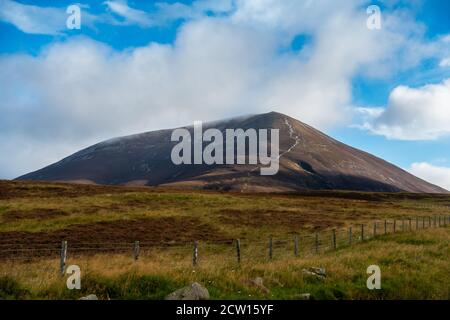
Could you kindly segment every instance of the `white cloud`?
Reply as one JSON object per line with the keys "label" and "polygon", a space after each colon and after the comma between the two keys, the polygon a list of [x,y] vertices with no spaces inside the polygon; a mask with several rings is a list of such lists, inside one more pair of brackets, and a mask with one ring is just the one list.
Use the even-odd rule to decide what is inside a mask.
{"label": "white cloud", "polygon": [[378,107],[356,107],[355,110],[355,112],[359,113],[361,115],[366,118],[371,119],[381,116],[381,115],[384,111],[384,108]]}
{"label": "white cloud", "polygon": [[156,12],[152,13],[130,7],[127,0],[109,0],[104,2],[110,11],[118,15],[124,19],[124,21],[111,20],[112,23],[126,25],[138,25],[142,27],[149,27],[162,26],[172,21],[183,19],[195,19],[203,17],[207,13],[212,12],[215,14],[220,14],[230,12],[233,8],[233,0],[198,0],[189,5],[177,2],[173,3],[155,2]]}
{"label": "white cloud", "polygon": [[[62,35],[68,30],[66,24],[69,15],[66,11],[67,7],[42,7],[34,5],[23,4],[12,0],[0,0],[0,21],[12,24],[22,32],[30,34],[39,34],[55,36]],[[92,28],[97,23],[107,23],[112,24],[116,22],[112,17],[105,15],[94,15],[89,12],[89,6],[78,4],[82,10],[81,21],[82,28],[87,27]]]}
{"label": "white cloud", "polygon": [[20,30],[26,33],[56,35],[66,28],[66,22],[67,16],[64,9],[58,8],[51,8],[53,7],[46,8],[33,5],[27,5],[9,0],[0,0],[0,20],[15,25]]}
{"label": "white cloud", "polygon": [[129,7],[127,1],[123,0],[110,0],[103,3],[114,13],[124,18],[126,24],[136,24],[144,27],[148,27],[154,24],[149,15],[144,11],[139,10]]}
{"label": "white cloud", "polygon": [[193,1],[191,5],[186,5],[178,2],[172,3],[157,2],[155,5],[159,9],[155,17],[163,21],[167,21],[181,19],[179,18],[190,19],[201,18],[204,14],[209,13],[219,14],[218,15],[231,12],[234,9],[233,0],[197,0]]}
{"label": "white cloud", "polygon": [[445,68],[450,67],[450,34],[444,36],[442,36],[440,40],[441,46],[440,51],[442,52],[441,59],[439,65],[440,67]]}
{"label": "white cloud", "polygon": [[408,171],[420,178],[427,181],[442,187],[450,191],[450,167],[437,166],[424,162],[420,163],[413,163]]}
{"label": "white cloud", "polygon": [[396,88],[391,92],[388,105],[382,113],[376,115],[369,121],[365,123],[364,127],[376,134],[383,135],[391,139],[410,140],[433,140],[446,135],[450,135],[450,78],[439,84],[426,85],[419,88],[412,88],[405,86],[400,86]]}
{"label": "white cloud", "polygon": [[450,67],[450,58],[446,58],[441,60],[439,65],[444,68],[445,67]]}
{"label": "white cloud", "polygon": [[[151,43],[144,47],[116,51],[106,45],[84,38],[73,38],[64,42],[52,44],[38,56],[14,55],[0,57],[0,86],[3,90],[0,106],[0,134],[0,150],[9,149],[8,157],[2,157],[1,166],[9,169],[9,177],[25,173],[59,159],[63,153],[113,136],[188,124],[196,120],[211,120],[249,113],[259,113],[274,110],[288,114],[321,129],[351,120],[352,77],[362,72],[367,75],[380,77],[414,65],[434,53],[433,46],[423,40],[422,28],[404,13],[385,14],[382,31],[373,33],[366,28],[366,13],[357,0],[337,5],[331,0],[316,2],[250,0],[237,2],[231,14],[212,18],[201,15],[185,23],[178,31],[175,43],[168,45]],[[286,50],[294,36],[307,33],[312,39],[299,53]],[[224,0],[221,7],[212,7],[212,1],[197,2],[195,12],[213,10],[224,12],[230,8]],[[127,10],[120,12],[137,23],[148,23]],[[172,6],[168,9],[164,12],[178,13]],[[23,150],[27,150],[27,161],[23,161]]]}

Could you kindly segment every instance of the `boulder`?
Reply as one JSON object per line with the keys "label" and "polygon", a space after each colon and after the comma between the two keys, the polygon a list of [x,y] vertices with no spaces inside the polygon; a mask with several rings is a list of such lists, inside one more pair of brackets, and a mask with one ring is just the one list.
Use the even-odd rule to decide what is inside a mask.
{"label": "boulder", "polygon": [[251,285],[259,289],[265,293],[268,294],[270,293],[270,290],[266,287],[264,286],[264,282],[262,278],[261,277],[257,277],[255,278],[250,280],[249,283]]}
{"label": "boulder", "polygon": [[310,300],[311,296],[311,294],[309,293],[304,293],[299,295],[299,300]]}
{"label": "boulder", "polygon": [[171,293],[165,297],[165,300],[207,300],[210,298],[208,290],[197,282],[195,282],[190,285],[183,288],[177,290]]}
{"label": "boulder", "polygon": [[321,278],[325,278],[326,276],[326,270],[323,268],[314,267],[310,267],[310,268],[303,269],[302,271],[304,274],[311,275]]}
{"label": "boulder", "polygon": [[79,300],[99,300],[98,298],[95,294],[92,294],[88,295],[84,297],[79,298]]}

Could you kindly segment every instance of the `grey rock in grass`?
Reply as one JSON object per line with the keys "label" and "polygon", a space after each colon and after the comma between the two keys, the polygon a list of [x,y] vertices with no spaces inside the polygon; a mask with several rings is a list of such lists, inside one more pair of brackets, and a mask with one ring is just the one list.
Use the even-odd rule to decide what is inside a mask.
{"label": "grey rock in grass", "polygon": [[97,296],[95,294],[91,294],[84,297],[82,297],[78,300],[99,300]]}
{"label": "grey rock in grass", "polygon": [[251,285],[259,289],[265,293],[267,294],[271,292],[270,291],[267,287],[264,286],[264,282],[263,278],[259,277],[255,277],[257,278],[252,279],[249,281],[250,285]]}
{"label": "grey rock in grass", "polygon": [[299,297],[300,300],[310,300],[311,298],[311,294],[309,293],[302,293],[304,294],[300,294]]}
{"label": "grey rock in grass", "polygon": [[210,298],[208,290],[200,284],[196,282],[190,285],[183,288],[177,290],[171,293],[165,297],[165,300],[207,300]]}
{"label": "grey rock in grass", "polygon": [[311,267],[309,268],[303,269],[302,271],[304,274],[316,276],[320,278],[324,278],[327,276],[325,268]]}

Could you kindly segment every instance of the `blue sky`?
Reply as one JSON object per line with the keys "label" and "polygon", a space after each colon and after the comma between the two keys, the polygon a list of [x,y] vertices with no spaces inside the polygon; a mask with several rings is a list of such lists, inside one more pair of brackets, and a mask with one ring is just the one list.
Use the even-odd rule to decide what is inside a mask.
{"label": "blue sky", "polygon": [[[180,1],[81,1],[81,30],[68,30],[66,8],[75,2],[62,0],[24,1],[0,0],[0,134],[0,148],[5,151],[0,157],[0,178],[11,178],[42,167],[95,142],[116,136],[188,124],[196,120],[211,120],[248,113],[259,113],[276,110],[313,125],[337,139],[385,159],[431,182],[450,189],[450,13],[450,2],[442,0],[414,1],[391,0],[381,1],[352,0],[337,4],[333,1],[212,0]],[[372,4],[381,8],[381,30],[368,30],[366,22],[369,17],[366,10]]]}

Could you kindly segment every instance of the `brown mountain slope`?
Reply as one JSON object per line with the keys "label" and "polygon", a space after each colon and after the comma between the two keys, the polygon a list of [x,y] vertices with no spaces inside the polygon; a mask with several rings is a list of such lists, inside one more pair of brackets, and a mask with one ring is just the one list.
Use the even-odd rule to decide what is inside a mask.
{"label": "brown mountain slope", "polygon": [[[261,176],[255,165],[173,165],[170,157],[172,148],[176,143],[170,141],[172,130],[162,130],[108,140],[87,148],[43,169],[21,176],[18,180],[64,181],[86,183],[141,185],[159,185],[192,188],[249,191],[279,191],[340,189],[344,190],[443,193],[448,191],[420,179],[393,165],[379,158],[336,141],[317,130],[297,120],[282,114],[272,112],[270,113],[204,124],[203,131],[211,126],[220,130],[240,128],[245,130],[250,128],[259,129],[275,128],[280,130],[280,170],[275,176]],[[192,132],[192,127],[187,128]]]}

